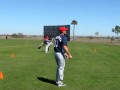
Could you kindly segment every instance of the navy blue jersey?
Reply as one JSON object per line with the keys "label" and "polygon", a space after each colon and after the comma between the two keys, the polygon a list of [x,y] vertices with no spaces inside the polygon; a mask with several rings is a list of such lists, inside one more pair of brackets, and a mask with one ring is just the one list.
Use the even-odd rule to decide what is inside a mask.
{"label": "navy blue jersey", "polygon": [[60,34],[60,35],[55,38],[55,42],[54,51],[57,52],[61,52],[63,55],[65,51],[64,50],[63,46],[66,45],[67,47],[67,39],[65,35]]}

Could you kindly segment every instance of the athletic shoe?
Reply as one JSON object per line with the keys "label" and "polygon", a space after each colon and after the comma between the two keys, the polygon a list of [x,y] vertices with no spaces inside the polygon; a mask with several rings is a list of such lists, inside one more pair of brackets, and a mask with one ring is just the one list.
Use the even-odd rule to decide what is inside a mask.
{"label": "athletic shoe", "polygon": [[58,87],[62,87],[67,85],[66,84],[58,84]]}
{"label": "athletic shoe", "polygon": [[66,86],[66,84],[64,84],[64,83],[60,81],[61,82],[56,82],[56,84],[60,87]]}

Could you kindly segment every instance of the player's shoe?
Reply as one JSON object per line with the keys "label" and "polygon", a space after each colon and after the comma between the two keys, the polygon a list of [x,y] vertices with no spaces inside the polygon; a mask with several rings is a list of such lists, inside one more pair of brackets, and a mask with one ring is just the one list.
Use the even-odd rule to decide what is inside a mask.
{"label": "player's shoe", "polygon": [[67,85],[62,82],[56,82],[57,86],[60,87],[66,86]]}
{"label": "player's shoe", "polygon": [[62,87],[67,85],[66,84],[58,84],[58,87]]}

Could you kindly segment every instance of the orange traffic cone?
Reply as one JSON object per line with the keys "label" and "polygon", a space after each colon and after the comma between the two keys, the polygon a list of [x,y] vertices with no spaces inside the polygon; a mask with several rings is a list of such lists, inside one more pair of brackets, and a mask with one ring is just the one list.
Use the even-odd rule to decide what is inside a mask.
{"label": "orange traffic cone", "polygon": [[3,79],[3,74],[4,73],[0,72],[0,79]]}
{"label": "orange traffic cone", "polygon": [[15,56],[13,52],[11,55],[11,58],[14,58]]}

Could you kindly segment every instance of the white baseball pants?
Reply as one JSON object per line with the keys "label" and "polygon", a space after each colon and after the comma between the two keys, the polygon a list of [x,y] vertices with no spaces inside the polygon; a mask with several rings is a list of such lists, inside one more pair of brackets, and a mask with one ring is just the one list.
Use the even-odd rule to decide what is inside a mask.
{"label": "white baseball pants", "polygon": [[58,52],[56,52],[55,55],[55,57],[57,65],[56,78],[56,83],[62,83],[64,76],[64,72],[65,64],[65,60],[62,54]]}
{"label": "white baseball pants", "polygon": [[46,54],[49,50],[49,48],[52,43],[52,42],[48,43],[47,44],[45,50]]}

